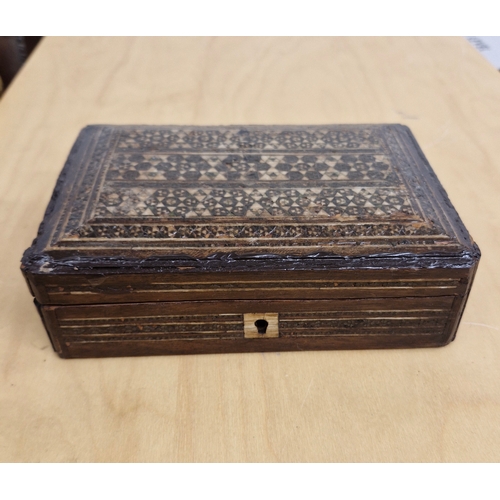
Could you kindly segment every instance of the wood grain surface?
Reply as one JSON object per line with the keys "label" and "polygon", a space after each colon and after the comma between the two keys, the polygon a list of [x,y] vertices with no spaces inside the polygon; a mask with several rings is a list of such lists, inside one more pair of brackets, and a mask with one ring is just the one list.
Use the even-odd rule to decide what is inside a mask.
{"label": "wood grain surface", "polygon": [[[312,39],[264,38],[212,39],[126,38],[45,38],[0,101],[0,318],[0,461],[500,461],[500,286],[498,194],[500,190],[500,75],[463,38],[316,38]],[[275,353],[62,360],[53,352],[18,267],[22,252],[31,243],[65,159],[79,130],[88,123],[225,125],[252,124],[384,123],[406,123],[411,129],[483,254],[472,292],[455,343],[439,349]]]}

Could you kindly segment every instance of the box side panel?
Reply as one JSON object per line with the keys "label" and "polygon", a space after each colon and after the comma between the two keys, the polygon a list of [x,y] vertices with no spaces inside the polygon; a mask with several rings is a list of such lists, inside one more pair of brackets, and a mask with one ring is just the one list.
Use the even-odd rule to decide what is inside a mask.
{"label": "box side panel", "polygon": [[43,279],[41,280],[35,275],[27,270],[22,264],[21,267],[21,271],[29,290],[31,294],[35,299],[38,304],[50,304],[52,299],[49,293],[50,289],[46,287],[43,283]]}
{"label": "box side panel", "polygon": [[34,302],[43,324],[47,332],[49,339],[54,350],[59,356],[65,358],[69,356],[65,345],[60,334],[60,326],[54,309],[42,306],[39,305],[35,298]]}
{"label": "box side panel", "polygon": [[[449,327],[450,313],[454,300],[453,295],[428,298],[421,297],[405,298],[366,299],[251,301],[214,301],[72,306],[43,306],[44,318],[51,318],[47,323],[50,333],[61,347],[59,354],[63,357],[87,357],[238,352],[343,349],[427,347],[445,344],[445,333]],[[260,315],[264,319],[277,318],[277,332],[272,335],[249,335],[247,317],[254,319]],[[254,322],[257,328],[259,319]]]}
{"label": "box side panel", "polygon": [[470,294],[479,263],[479,257],[475,264],[469,271],[466,289],[464,293],[456,296],[453,303],[449,322],[445,332],[446,340],[446,345],[454,340],[462,317]]}

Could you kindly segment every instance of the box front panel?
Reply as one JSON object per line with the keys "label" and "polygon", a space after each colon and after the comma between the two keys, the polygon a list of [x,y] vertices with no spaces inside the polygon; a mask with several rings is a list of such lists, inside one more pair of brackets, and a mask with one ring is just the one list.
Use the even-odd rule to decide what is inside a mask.
{"label": "box front panel", "polygon": [[453,319],[452,309],[455,299],[452,295],[429,298],[349,299],[340,300],[216,301],[73,306],[42,306],[42,312],[56,349],[62,357],[124,356],[129,355],[171,354],[327,349],[345,349],[395,347],[418,347],[443,345],[449,337],[449,329]]}

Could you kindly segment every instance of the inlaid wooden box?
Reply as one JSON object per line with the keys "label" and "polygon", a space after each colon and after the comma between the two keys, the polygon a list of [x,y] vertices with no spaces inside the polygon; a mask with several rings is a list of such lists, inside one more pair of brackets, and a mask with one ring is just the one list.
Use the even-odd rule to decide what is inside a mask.
{"label": "inlaid wooden box", "polygon": [[480,254],[408,128],[400,125],[248,126],[244,127],[116,126],[87,126],[80,134],[60,176],[37,237],[23,257],[21,266],[56,352],[62,357],[85,357],[322,349],[343,349],[442,346],[454,339],[478,263]]}

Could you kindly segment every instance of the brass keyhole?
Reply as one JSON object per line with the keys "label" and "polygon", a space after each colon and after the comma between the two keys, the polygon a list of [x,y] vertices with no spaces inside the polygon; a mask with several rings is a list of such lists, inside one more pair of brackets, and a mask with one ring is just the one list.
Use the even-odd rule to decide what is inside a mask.
{"label": "brass keyhole", "polygon": [[261,334],[266,334],[266,332],[269,322],[263,319],[259,319],[254,323],[257,328],[258,333]]}

